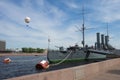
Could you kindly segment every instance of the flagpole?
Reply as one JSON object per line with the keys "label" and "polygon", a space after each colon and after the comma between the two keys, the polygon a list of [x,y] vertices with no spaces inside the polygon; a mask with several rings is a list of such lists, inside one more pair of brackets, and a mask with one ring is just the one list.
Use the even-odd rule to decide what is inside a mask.
{"label": "flagpole", "polygon": [[50,38],[48,36],[48,50],[49,52],[50,44]]}

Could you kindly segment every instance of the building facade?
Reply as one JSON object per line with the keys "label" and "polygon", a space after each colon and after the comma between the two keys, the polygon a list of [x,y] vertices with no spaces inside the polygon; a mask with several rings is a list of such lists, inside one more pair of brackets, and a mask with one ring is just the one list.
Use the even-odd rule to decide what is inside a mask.
{"label": "building facade", "polygon": [[0,51],[5,51],[6,49],[6,41],[4,41],[0,40]]}

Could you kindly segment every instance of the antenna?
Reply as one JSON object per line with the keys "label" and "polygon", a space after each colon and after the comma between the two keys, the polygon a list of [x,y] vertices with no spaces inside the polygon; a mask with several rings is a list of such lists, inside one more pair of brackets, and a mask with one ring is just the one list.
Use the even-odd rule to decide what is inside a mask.
{"label": "antenna", "polygon": [[83,24],[83,28],[84,26],[84,13],[85,15],[84,8],[84,4],[82,7],[82,12]]}
{"label": "antenna", "polygon": [[107,36],[109,36],[108,31],[108,21],[107,24]]}

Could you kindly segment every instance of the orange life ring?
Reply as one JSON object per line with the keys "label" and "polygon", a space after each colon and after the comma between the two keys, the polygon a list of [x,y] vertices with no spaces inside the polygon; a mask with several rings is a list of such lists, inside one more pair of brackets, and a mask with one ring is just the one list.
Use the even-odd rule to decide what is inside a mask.
{"label": "orange life ring", "polygon": [[49,68],[49,63],[45,60],[40,61],[37,65],[36,63],[36,68],[39,69],[45,69]]}

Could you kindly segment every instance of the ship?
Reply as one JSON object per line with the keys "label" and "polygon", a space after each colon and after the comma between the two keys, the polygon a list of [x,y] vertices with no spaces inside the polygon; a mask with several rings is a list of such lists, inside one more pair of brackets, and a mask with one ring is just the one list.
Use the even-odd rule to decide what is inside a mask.
{"label": "ship", "polygon": [[104,59],[111,55],[113,56],[116,49],[111,45],[109,43],[109,36],[107,35],[105,36],[104,34],[100,34],[99,32],[97,33],[96,34],[96,41],[94,45],[95,46],[90,46],[90,47],[87,45],[84,46],[86,47],[79,47],[77,44],[73,46],[67,47],[69,48],[64,49],[64,47],[57,47],[60,49],[56,50],[52,50],[48,49],[47,56],[48,61],[52,63],[56,62],[65,61],[78,61],[82,60],[97,59]]}
{"label": "ship", "polygon": [[[94,45],[95,46],[91,46],[85,45],[85,33],[84,35],[86,28],[84,25],[84,8],[83,6],[82,12],[82,16],[83,20],[82,27],[81,29],[77,27],[78,30],[82,32],[82,44],[83,46],[81,47],[78,45],[77,44],[73,46],[71,46],[65,49],[63,46],[59,47],[58,46],[58,50],[53,50],[49,49],[49,48],[48,46],[47,58],[50,63],[52,63],[56,62],[61,63],[65,61],[79,61],[83,60],[98,59],[103,59],[115,57],[120,57],[120,50],[118,50],[112,46],[109,42],[108,28],[108,24],[107,27],[107,33],[106,35],[102,34],[101,35],[98,31],[96,34],[96,41]],[[49,39],[48,42],[50,41]]]}

